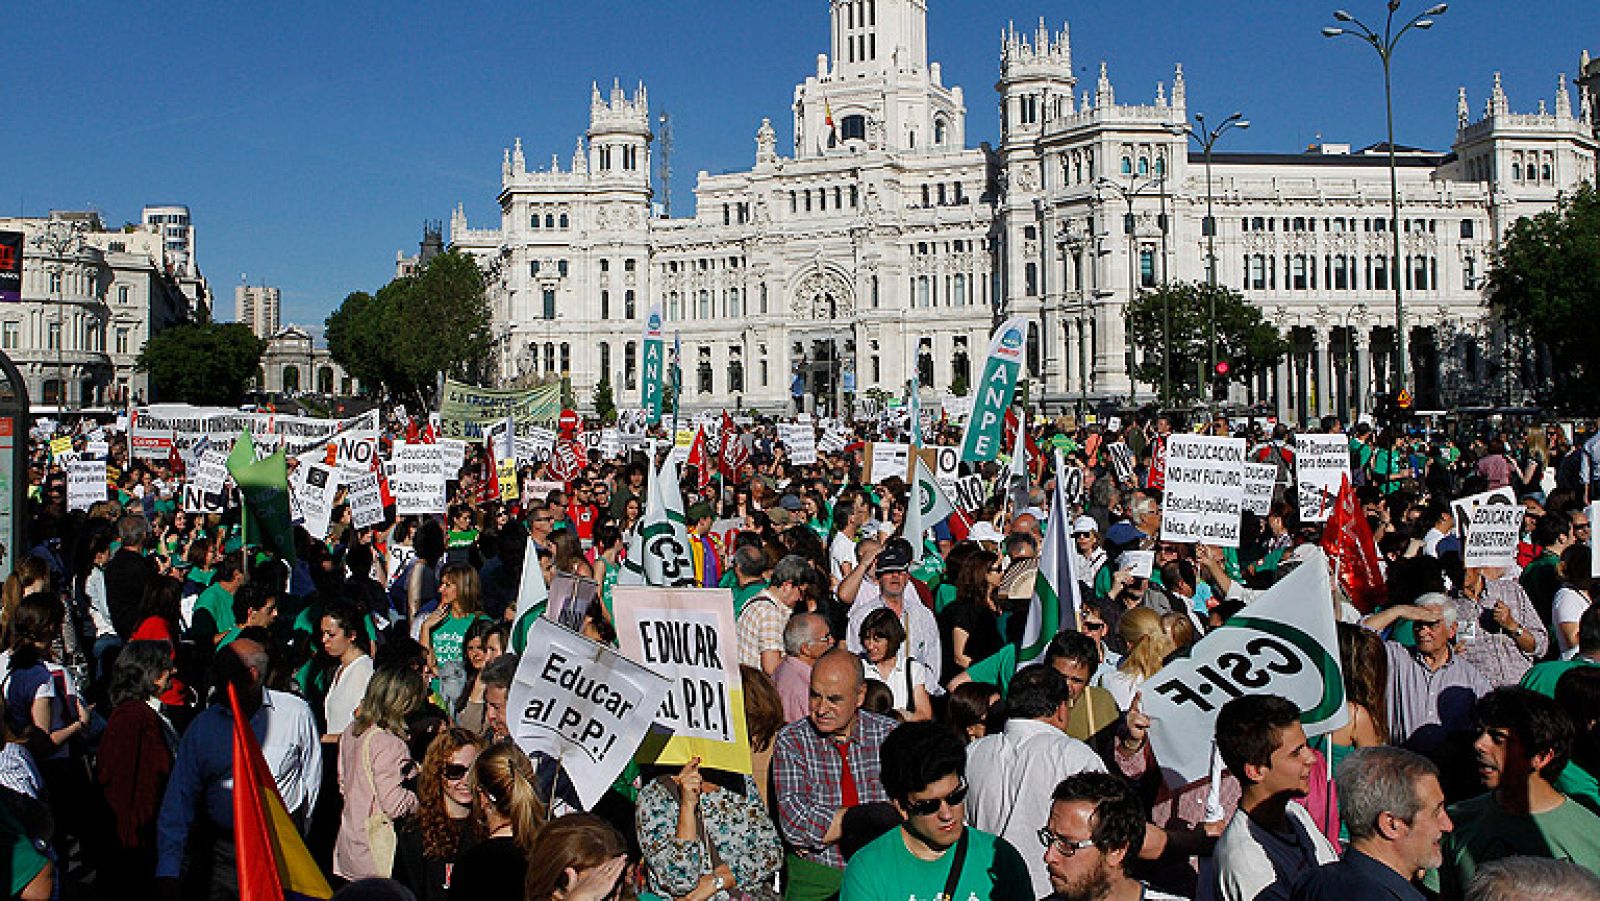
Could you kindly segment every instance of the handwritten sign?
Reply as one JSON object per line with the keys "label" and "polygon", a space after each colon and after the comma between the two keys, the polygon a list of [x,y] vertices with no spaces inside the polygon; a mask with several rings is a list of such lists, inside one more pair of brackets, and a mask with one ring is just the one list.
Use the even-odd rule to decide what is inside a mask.
{"label": "handwritten sign", "polygon": [[1165,491],[1162,499],[1161,540],[1183,543],[1200,543],[1238,548],[1243,486],[1244,439],[1193,435],[1173,435],[1167,440]]}
{"label": "handwritten sign", "polygon": [[1295,467],[1301,520],[1308,522],[1323,522],[1327,520],[1342,483],[1349,473],[1349,452],[1347,439],[1341,434],[1303,434],[1295,437]]}
{"label": "handwritten sign", "polygon": [[1277,473],[1276,465],[1244,462],[1243,469],[1244,492],[1242,503],[1242,511],[1264,517],[1270,513]]}

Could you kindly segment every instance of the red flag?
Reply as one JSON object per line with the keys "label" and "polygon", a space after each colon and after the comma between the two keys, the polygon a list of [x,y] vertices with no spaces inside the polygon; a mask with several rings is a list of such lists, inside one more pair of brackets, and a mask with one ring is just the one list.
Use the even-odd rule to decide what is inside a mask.
{"label": "red flag", "polygon": [[726,482],[736,479],[738,470],[748,461],[750,454],[749,448],[743,443],[730,415],[724,410],[723,417],[721,451],[719,457],[719,468]]}
{"label": "red flag", "polygon": [[1147,477],[1147,487],[1153,490],[1164,490],[1165,484],[1165,471],[1167,451],[1167,436],[1157,436],[1152,444],[1151,455],[1151,462]]}
{"label": "red flag", "polygon": [[1363,613],[1369,613],[1386,599],[1386,589],[1371,530],[1357,501],[1353,487],[1347,475],[1343,481],[1322,535],[1321,547],[1334,563],[1336,576],[1354,605]]}
{"label": "red flag", "polygon": [[233,723],[232,766],[234,777],[233,810],[239,901],[283,901],[287,897],[328,899],[332,894],[329,884],[312,859],[282,801],[259,744],[240,707],[236,688],[230,683],[228,691]]}
{"label": "red flag", "polygon": [[686,463],[687,466],[696,468],[698,489],[703,492],[709,485],[711,480],[711,471],[709,455],[706,449],[706,441],[703,429],[697,429]]}
{"label": "red flag", "polygon": [[[1036,480],[1041,476],[1046,457],[1042,452],[1030,429],[1024,428],[1024,436],[1029,459],[1031,462],[1032,476]],[[1005,423],[1006,447],[1009,448],[1018,428],[1017,407],[1007,407]]]}

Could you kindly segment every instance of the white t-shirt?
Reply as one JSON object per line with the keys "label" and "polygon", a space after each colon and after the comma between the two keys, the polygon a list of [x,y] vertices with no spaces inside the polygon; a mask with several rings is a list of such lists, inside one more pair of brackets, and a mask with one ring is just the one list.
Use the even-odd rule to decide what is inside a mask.
{"label": "white t-shirt", "polygon": [[1574,657],[1578,649],[1577,644],[1569,644],[1560,628],[1562,624],[1577,623],[1589,605],[1589,600],[1581,593],[1567,586],[1562,586],[1553,598],[1553,620],[1557,627],[1552,633],[1558,644],[1558,649],[1561,659],[1568,660]]}
{"label": "white t-shirt", "polygon": [[373,673],[373,661],[370,655],[363,654],[336,675],[324,701],[327,734],[342,734],[352,721],[356,709],[361,702]]}
{"label": "white t-shirt", "polygon": [[846,575],[842,564],[848,564],[853,568],[858,562],[857,552],[855,542],[848,536],[841,532],[835,534],[830,545],[830,565],[834,576],[841,579]]}
{"label": "white t-shirt", "polygon": [[890,688],[894,701],[894,707],[898,710],[909,710],[912,705],[908,688],[907,667],[910,666],[910,678],[913,684],[920,683],[926,686],[933,678],[931,670],[918,659],[896,655],[896,666],[886,678],[877,666],[862,658],[864,678],[882,681]]}

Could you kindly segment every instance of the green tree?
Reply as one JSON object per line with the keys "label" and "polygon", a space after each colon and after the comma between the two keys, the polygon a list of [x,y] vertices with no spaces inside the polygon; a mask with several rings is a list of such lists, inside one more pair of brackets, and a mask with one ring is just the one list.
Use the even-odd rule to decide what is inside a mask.
{"label": "green tree", "polygon": [[608,425],[615,424],[617,410],[613,392],[608,373],[602,373],[593,393],[592,404],[598,417],[603,424]]}
{"label": "green tree", "polygon": [[[1600,387],[1600,367],[1593,353],[1600,344],[1600,261],[1600,193],[1587,183],[1559,203],[1556,208],[1513,223],[1489,271],[1486,301],[1511,329],[1525,334],[1548,349],[1557,377],[1558,399],[1593,398]],[[1594,402],[1580,405],[1593,409]]]}
{"label": "green tree", "polygon": [[255,335],[248,326],[238,323],[197,322],[181,324],[158,333],[146,342],[136,361],[136,369],[149,375],[153,397],[162,401],[231,406],[237,404],[257,372],[267,343]]}
{"label": "green tree", "polygon": [[426,406],[432,401],[438,373],[478,384],[486,378],[492,340],[482,272],[470,256],[453,251],[435,257],[416,275],[393,280],[372,296],[360,291],[349,295],[326,320],[329,349],[336,361],[365,384],[379,386],[387,395],[416,399]]}
{"label": "green tree", "polygon": [[1169,369],[1173,395],[1169,402],[1200,398],[1202,391],[1201,375],[1210,367],[1211,310],[1215,311],[1216,358],[1229,364],[1226,376],[1211,375],[1219,395],[1226,383],[1245,380],[1275,365],[1289,349],[1288,343],[1239,292],[1224,286],[1211,286],[1204,283],[1175,282],[1140,294],[1127,308],[1129,339],[1135,350],[1135,377],[1160,386],[1166,321],[1171,323]]}

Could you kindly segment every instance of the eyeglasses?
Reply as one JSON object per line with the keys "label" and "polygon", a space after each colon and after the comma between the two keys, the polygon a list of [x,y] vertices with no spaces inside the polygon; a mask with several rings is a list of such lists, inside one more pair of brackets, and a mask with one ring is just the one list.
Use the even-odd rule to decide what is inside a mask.
{"label": "eyeglasses", "polygon": [[1047,849],[1054,848],[1061,856],[1069,858],[1075,856],[1076,852],[1094,845],[1093,838],[1074,841],[1066,839],[1046,828],[1041,828],[1037,834],[1041,845]]}
{"label": "eyeglasses", "polygon": [[1084,621],[1082,624],[1082,631],[1086,633],[1097,632],[1107,629],[1107,625],[1103,622],[1098,622]]}
{"label": "eyeglasses", "polygon": [[442,775],[446,781],[459,781],[465,778],[469,772],[469,767],[465,765],[453,762],[445,764],[442,770]]}
{"label": "eyeglasses", "polygon": [[906,810],[910,815],[923,816],[930,816],[938,813],[943,805],[947,803],[953,808],[962,805],[970,787],[963,780],[958,787],[947,795],[939,798],[935,798],[909,801],[904,805]]}

